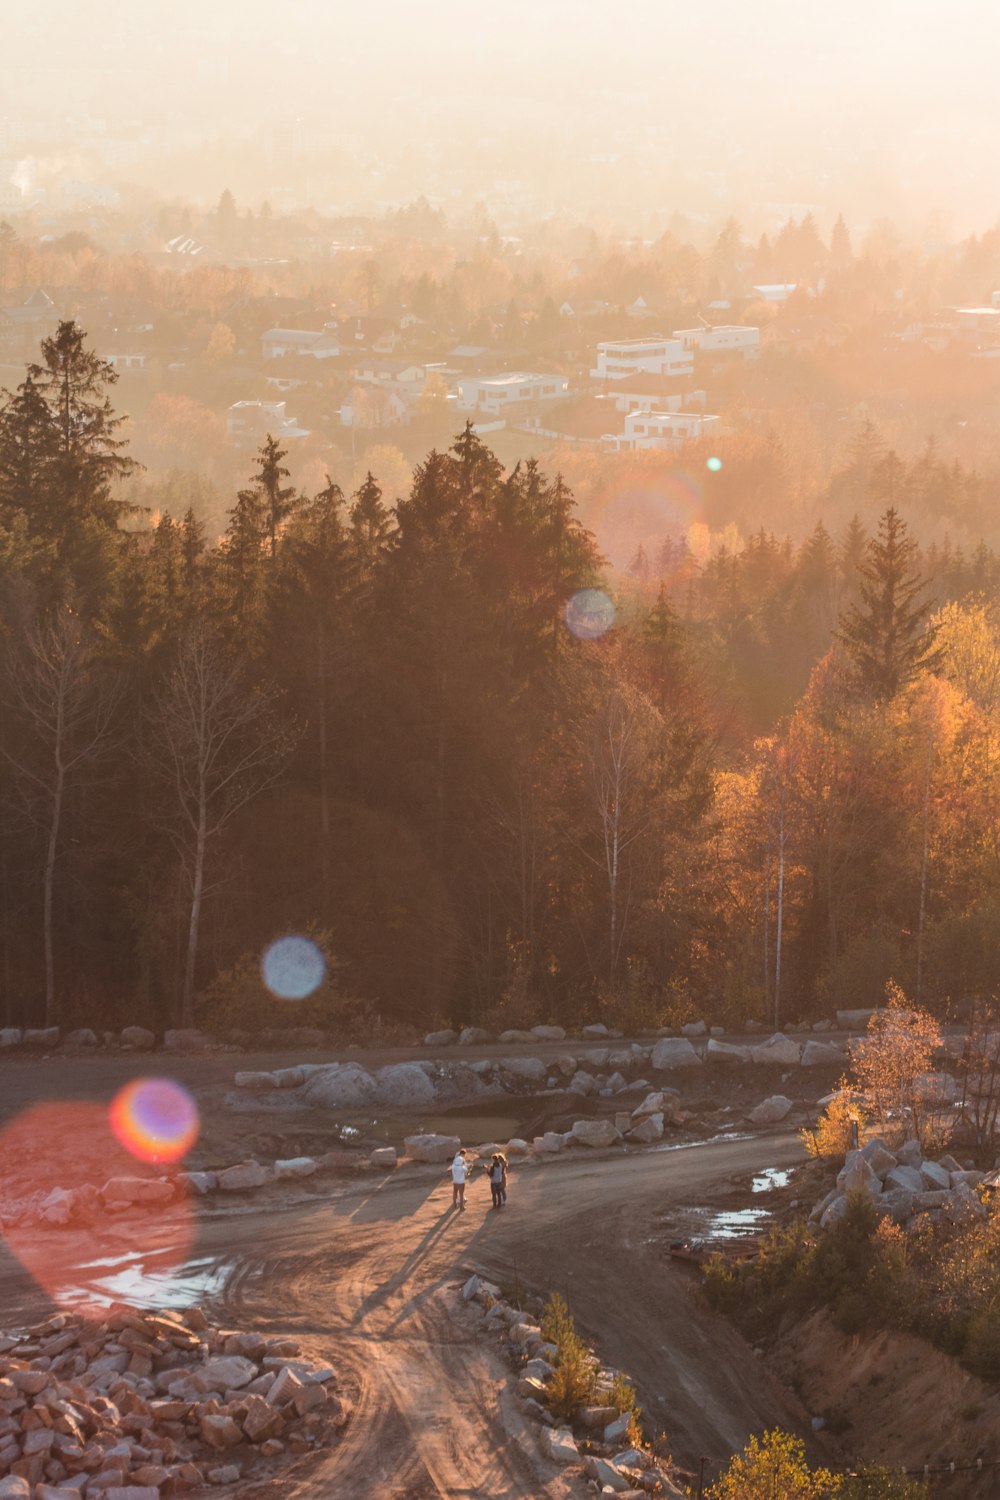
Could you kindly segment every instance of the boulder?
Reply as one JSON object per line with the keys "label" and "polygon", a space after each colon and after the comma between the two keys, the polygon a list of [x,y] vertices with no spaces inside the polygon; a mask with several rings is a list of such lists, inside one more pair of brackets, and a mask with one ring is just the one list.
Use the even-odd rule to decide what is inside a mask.
{"label": "boulder", "polygon": [[538,1325],[525,1321],[520,1321],[511,1325],[508,1335],[510,1343],[516,1347],[524,1347],[530,1344],[541,1341],[541,1331]]}
{"label": "boulder", "polygon": [[962,1183],[949,1191],[943,1210],[945,1216],[951,1223],[960,1224],[975,1219],[983,1219],[986,1215],[986,1209],[976,1194],[966,1184]]}
{"label": "boulder", "polygon": [[203,1032],[194,1028],[177,1028],[164,1031],[163,1049],[170,1052],[203,1052],[208,1050],[211,1045],[211,1039]]}
{"label": "boulder", "polygon": [[219,1486],[233,1484],[241,1478],[241,1469],[236,1464],[229,1464],[210,1469],[206,1476],[210,1484]]}
{"label": "boulder", "polygon": [[375,1073],[376,1098],[379,1103],[387,1106],[405,1108],[419,1108],[433,1103],[436,1097],[434,1084],[422,1067],[416,1063],[401,1063],[383,1067]]}
{"label": "boulder", "polygon": [[237,1088],[260,1092],[274,1089],[279,1087],[277,1076],[273,1071],[238,1071],[234,1076],[234,1083]]}
{"label": "boulder", "polygon": [[618,1492],[627,1490],[631,1488],[631,1481],[626,1477],[611,1463],[594,1455],[588,1454],[584,1461],[584,1470],[587,1476],[597,1482],[601,1489],[609,1489]]}
{"label": "boulder", "polygon": [[915,1167],[903,1164],[899,1164],[887,1173],[884,1180],[885,1189],[900,1189],[915,1194],[925,1192],[925,1185],[919,1170]]}
{"label": "boulder", "polygon": [[65,1225],[72,1216],[75,1196],[71,1190],[60,1188],[53,1188],[40,1205],[38,1211],[38,1216],[43,1222],[58,1225]]}
{"label": "boulder", "polygon": [[961,1164],[950,1154],[946,1154],[938,1158],[938,1164],[950,1173],[962,1170]]}
{"label": "boulder", "polygon": [[847,1207],[847,1199],[843,1194],[837,1193],[821,1214],[819,1222],[821,1228],[825,1229],[842,1217]]}
{"label": "boulder", "polygon": [[551,1061],[551,1068],[564,1078],[571,1078],[577,1071],[577,1060],[569,1054],[561,1054]]}
{"label": "boulder", "polygon": [[506,1144],[504,1148],[504,1154],[509,1157],[514,1155],[523,1156],[527,1155],[531,1149],[528,1143],[524,1140],[520,1138],[511,1138]]}
{"label": "boulder", "polygon": [[702,1060],[688,1038],[677,1038],[664,1038],[658,1041],[652,1049],[650,1059],[651,1067],[655,1070],[661,1071],[680,1067],[701,1066]]}
{"label": "boulder", "polygon": [[32,1488],[28,1480],[22,1476],[14,1475],[10,1475],[0,1480],[0,1500],[31,1500]]}
{"label": "boulder", "polygon": [[836,1198],[840,1196],[837,1189],[833,1188],[820,1200],[813,1207],[809,1215],[809,1222],[816,1222],[820,1220],[824,1212],[833,1202]]}
{"label": "boulder", "polygon": [[598,1069],[602,1069],[607,1065],[610,1053],[608,1048],[599,1048],[597,1049],[591,1049],[582,1054],[581,1063],[585,1063],[589,1066]]}
{"label": "boulder", "polygon": [[876,1013],[874,1009],[856,1009],[854,1010],[837,1010],[836,1015],[837,1028],[841,1030],[866,1030],[869,1022]]}
{"label": "boulder", "polygon": [[301,1179],[312,1175],[319,1169],[319,1163],[316,1159],[309,1157],[299,1157],[290,1159],[278,1160],[274,1161],[274,1175],[277,1180]]}
{"label": "boulder", "polygon": [[577,1413],[577,1418],[581,1426],[590,1431],[602,1431],[607,1424],[615,1419],[618,1414],[616,1407],[604,1405],[599,1406],[595,1405],[580,1408]]}
{"label": "boulder", "polygon": [[450,1161],[461,1148],[461,1142],[458,1137],[429,1133],[408,1136],[404,1141],[404,1153],[414,1160],[420,1162],[439,1164]]}
{"label": "boulder", "polygon": [[547,1077],[548,1069],[546,1063],[539,1058],[530,1057],[526,1058],[505,1058],[502,1064],[503,1070],[519,1081],[536,1085],[544,1085]]}
{"label": "boulder", "polygon": [[95,1047],[99,1045],[99,1039],[93,1030],[85,1027],[76,1029],[68,1034],[63,1041],[63,1046],[74,1047]]}
{"label": "boulder", "polygon": [[919,1169],[923,1158],[922,1150],[918,1141],[914,1139],[909,1139],[896,1149],[895,1154],[900,1165]]}
{"label": "boulder", "polygon": [[654,1113],[645,1116],[627,1132],[626,1139],[632,1142],[640,1144],[650,1144],[663,1138],[664,1129],[662,1113]]}
{"label": "boulder", "polygon": [[201,1417],[199,1424],[202,1439],[208,1446],[220,1451],[239,1444],[243,1437],[242,1431],[231,1416],[220,1414],[209,1414]]}
{"label": "boulder", "polygon": [[218,1188],[224,1191],[247,1191],[261,1188],[269,1179],[269,1173],[263,1166],[255,1161],[250,1160],[219,1171],[218,1176]]}
{"label": "boulder", "polygon": [[369,1072],[357,1063],[321,1065],[307,1077],[302,1089],[302,1101],[313,1107],[336,1109],[348,1109],[361,1107],[374,1101],[377,1087],[375,1080]]}
{"label": "boulder", "polygon": [[621,1143],[622,1136],[610,1120],[603,1119],[593,1119],[574,1121],[571,1132],[574,1141],[579,1144],[595,1148],[609,1147]]}
{"label": "boulder", "polygon": [[477,1297],[482,1284],[480,1277],[474,1273],[463,1286],[462,1293],[464,1300],[470,1301]]}
{"label": "boulder", "polygon": [[559,1026],[553,1025],[538,1025],[531,1028],[532,1034],[535,1038],[548,1041],[561,1041],[565,1040],[566,1034],[565,1029]]}
{"label": "boulder", "polygon": [[550,1131],[540,1136],[535,1137],[533,1141],[533,1147],[536,1154],[556,1154],[562,1151],[564,1144],[562,1133]]}
{"label": "boulder", "polygon": [[792,1108],[792,1101],[785,1096],[777,1095],[766,1099],[749,1113],[748,1118],[750,1122],[757,1125],[778,1123],[786,1117]]}
{"label": "boulder", "polygon": [[155,1046],[155,1034],[146,1028],[135,1025],[124,1027],[121,1033],[121,1044],[133,1051],[149,1051]]}
{"label": "boulder", "polygon": [[898,1224],[905,1225],[911,1216],[914,1208],[915,1196],[911,1193],[905,1190],[897,1188],[882,1192],[876,1203],[877,1210],[881,1216],[890,1218]]}
{"label": "boulder", "polygon": [[527,1029],[514,1029],[504,1030],[498,1037],[498,1041],[503,1044],[529,1043],[535,1040],[532,1032]]}
{"label": "boulder", "polygon": [[706,1022],[702,1019],[683,1024],[680,1029],[681,1035],[689,1038],[705,1036],[708,1030]]}
{"label": "boulder", "polygon": [[614,1094],[619,1092],[628,1087],[627,1081],[621,1073],[617,1071],[609,1076],[604,1087],[609,1094]]}
{"label": "boulder", "polygon": [[865,1143],[861,1153],[881,1181],[886,1175],[897,1163],[897,1159],[881,1140],[875,1139]]}
{"label": "boulder", "polygon": [[375,1147],[368,1158],[370,1166],[380,1168],[394,1168],[397,1164],[397,1152],[394,1146]]}
{"label": "boulder", "polygon": [[837,1189],[845,1195],[855,1192],[862,1192],[872,1199],[880,1196],[882,1189],[882,1180],[860,1150],[848,1152],[845,1163],[836,1180]]}
{"label": "boulder", "polygon": [[169,1181],[153,1178],[122,1177],[109,1180],[100,1190],[100,1195],[106,1205],[125,1205],[146,1202],[161,1202],[170,1199],[174,1192],[173,1186]]}
{"label": "boulder", "polygon": [[603,1435],[604,1443],[613,1447],[626,1440],[631,1418],[629,1413],[625,1413],[606,1426]]}
{"label": "boulder", "polygon": [[567,1090],[583,1097],[587,1097],[597,1092],[597,1086],[593,1076],[581,1070],[574,1074],[567,1086]]}
{"label": "boulder", "polygon": [[803,1045],[800,1061],[801,1067],[808,1067],[843,1063],[844,1055],[840,1047],[832,1043],[826,1043],[809,1040]]}
{"label": "boulder", "polygon": [[458,1045],[462,1046],[479,1045],[485,1044],[490,1040],[489,1033],[481,1028],[470,1026],[462,1029],[458,1038]]}
{"label": "boulder", "polygon": [[213,1357],[191,1371],[190,1379],[200,1392],[238,1390],[250,1384],[258,1375],[257,1365],[250,1359],[237,1355]]}
{"label": "boulder", "polygon": [[53,1047],[59,1043],[59,1027],[50,1027],[48,1028],[24,1029],[21,1039],[25,1046],[39,1048]]}
{"label": "boulder", "polygon": [[542,1381],[548,1381],[555,1373],[555,1367],[542,1358],[535,1358],[528,1361],[522,1369],[522,1374],[529,1376]]}
{"label": "boulder", "polygon": [[457,1040],[457,1033],[449,1028],[429,1033],[424,1037],[423,1042],[424,1046],[439,1047],[451,1047]]}
{"label": "boulder", "polygon": [[800,1044],[780,1033],[776,1033],[763,1042],[754,1044],[750,1049],[751,1061],[757,1065],[774,1065],[783,1066],[798,1065],[800,1060]]}
{"label": "boulder", "polygon": [[946,1204],[949,1194],[947,1190],[929,1190],[912,1195],[912,1212],[925,1212],[939,1210]]}
{"label": "boulder", "polygon": [[931,1161],[923,1161],[918,1169],[921,1178],[926,1189],[932,1191],[948,1191],[952,1185],[951,1174],[935,1162]]}
{"label": "boulder", "polygon": [[571,1464],[579,1462],[579,1451],[571,1430],[566,1427],[551,1428],[543,1427],[540,1436],[540,1445],[542,1454],[552,1462],[558,1464]]}
{"label": "boulder", "polygon": [[200,1195],[204,1195],[218,1188],[218,1174],[213,1171],[197,1171],[183,1172],[177,1174],[178,1181]]}
{"label": "boulder", "polygon": [[961,1170],[949,1172],[949,1182],[951,1187],[967,1186],[973,1188],[984,1182],[984,1174],[976,1170]]}
{"label": "boulder", "polygon": [[593,1023],[582,1027],[581,1034],[584,1038],[591,1039],[608,1038],[610,1034],[608,1027],[602,1023]]}
{"label": "boulder", "polygon": [[925,1104],[941,1105],[954,1103],[957,1097],[958,1089],[956,1079],[950,1074],[943,1072],[930,1072],[916,1079],[914,1085],[917,1096],[923,1100]]}
{"label": "boulder", "polygon": [[0,1029],[0,1050],[8,1049],[20,1045],[23,1038],[23,1031],[19,1028],[14,1028],[9,1027]]}
{"label": "boulder", "polygon": [[745,1046],[719,1041],[713,1035],[708,1041],[706,1049],[706,1061],[730,1066],[743,1064],[748,1062],[750,1057],[749,1049]]}

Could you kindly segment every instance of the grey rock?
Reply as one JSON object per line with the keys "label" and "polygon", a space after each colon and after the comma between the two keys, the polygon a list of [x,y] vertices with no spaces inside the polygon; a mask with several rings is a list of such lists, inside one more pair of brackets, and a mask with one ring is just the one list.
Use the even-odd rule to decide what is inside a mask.
{"label": "grey rock", "polygon": [[552,1041],[561,1041],[565,1039],[566,1035],[565,1029],[560,1026],[552,1025],[537,1025],[531,1029],[533,1036],[538,1039]]}
{"label": "grey rock", "polygon": [[884,1184],[887,1189],[899,1188],[917,1194],[922,1193],[925,1189],[925,1185],[919,1170],[915,1167],[904,1164],[900,1164],[890,1170],[885,1176]]}
{"label": "grey rock", "polygon": [[377,1089],[375,1078],[365,1069],[356,1063],[321,1065],[307,1077],[302,1089],[302,1100],[311,1107],[337,1109],[347,1109],[359,1107],[374,1102]]}
{"label": "grey rock", "polygon": [[884,1145],[880,1140],[868,1141],[862,1149],[862,1155],[872,1168],[881,1181],[886,1175],[897,1163],[897,1158]]}
{"label": "grey rock", "polygon": [[309,1157],[300,1157],[291,1159],[275,1160],[274,1165],[274,1175],[276,1180],[285,1180],[305,1178],[314,1174],[319,1168],[319,1163],[316,1159]]}
{"label": "grey rock", "polygon": [[21,1039],[25,1046],[40,1048],[52,1047],[59,1043],[59,1027],[54,1027],[45,1028],[25,1029]]}
{"label": "grey rock", "polygon": [[457,1033],[450,1029],[445,1029],[426,1034],[423,1042],[424,1046],[441,1047],[451,1047],[457,1040]]}
{"label": "grey rock", "polygon": [[949,1185],[954,1188],[964,1186],[973,1188],[981,1184],[984,1180],[984,1173],[974,1170],[960,1170],[949,1173]]}
{"label": "grey rock", "polygon": [[540,1136],[535,1137],[533,1141],[533,1147],[536,1154],[557,1154],[562,1151],[564,1143],[563,1136],[560,1132],[549,1131]]}
{"label": "grey rock", "polygon": [[844,1056],[842,1049],[834,1043],[825,1043],[809,1040],[803,1045],[800,1061],[801,1067],[808,1067],[832,1064],[837,1065],[843,1062]]}
{"label": "grey rock", "polygon": [[629,1141],[641,1144],[650,1144],[660,1140],[664,1132],[663,1117],[662,1113],[653,1113],[645,1116],[628,1131],[626,1137]]}
{"label": "grey rock", "polygon": [[819,1222],[821,1228],[825,1229],[842,1217],[846,1211],[847,1205],[847,1198],[838,1192],[834,1198],[824,1210],[820,1217]]}
{"label": "grey rock", "polygon": [[99,1045],[99,1039],[93,1030],[85,1027],[76,1029],[68,1034],[63,1040],[63,1045],[73,1047],[95,1047]]}
{"label": "grey rock", "polygon": [[589,1074],[579,1070],[570,1080],[567,1086],[569,1091],[584,1097],[594,1094],[597,1090],[595,1079]]}
{"label": "grey rock", "polygon": [[462,1029],[458,1038],[458,1045],[465,1046],[486,1044],[490,1039],[489,1033],[481,1028],[470,1026]]}
{"label": "grey rock", "polygon": [[380,1104],[402,1108],[420,1108],[435,1101],[435,1086],[422,1067],[415,1063],[401,1063],[383,1067],[375,1073],[376,1099]]}
{"label": "grey rock", "polygon": [[918,1169],[921,1178],[926,1189],[933,1191],[948,1191],[952,1185],[951,1176],[947,1171],[935,1162],[924,1160]]}
{"label": "grey rock", "polygon": [[149,1051],[155,1046],[155,1034],[146,1028],[134,1025],[123,1028],[121,1035],[121,1042],[123,1046],[135,1051]]}
{"label": "grey rock", "polygon": [[371,1153],[368,1159],[371,1166],[379,1168],[394,1168],[397,1164],[397,1152],[395,1146],[376,1147]]}
{"label": "grey rock", "polygon": [[503,1032],[499,1035],[498,1041],[503,1044],[522,1043],[530,1043],[536,1039],[530,1030],[522,1029],[510,1029]]}
{"label": "grey rock", "polygon": [[781,1033],[776,1033],[763,1042],[756,1043],[750,1048],[751,1060],[755,1065],[770,1065],[791,1066],[798,1065],[800,1061],[800,1045]]}
{"label": "grey rock", "polygon": [[889,1218],[901,1225],[905,1225],[911,1216],[913,1211],[915,1200],[915,1195],[903,1189],[891,1189],[883,1192],[876,1201],[876,1207],[880,1215]]}
{"label": "grey rock", "polygon": [[650,1060],[652,1068],[659,1071],[680,1067],[701,1066],[702,1060],[689,1039],[683,1038],[665,1038],[658,1041],[652,1050]]}
{"label": "grey rock", "polygon": [[606,1460],[593,1455],[588,1454],[584,1461],[584,1470],[588,1477],[597,1481],[600,1486],[618,1492],[627,1490],[631,1488],[631,1481],[622,1474],[616,1467]]}
{"label": "grey rock", "polygon": [[19,1046],[23,1038],[23,1031],[19,1028],[14,1028],[8,1027],[0,1029],[0,1050]]}
{"label": "grey rock", "polygon": [[576,1143],[595,1148],[609,1147],[621,1143],[622,1136],[610,1120],[603,1119],[593,1119],[574,1121],[571,1133]]}
{"label": "grey rock", "polygon": [[837,1026],[839,1030],[866,1030],[870,1020],[877,1012],[872,1009],[857,1009],[855,1010],[837,1010],[836,1015]]}
{"label": "grey rock", "polygon": [[265,1167],[255,1161],[249,1160],[218,1172],[218,1188],[223,1191],[246,1191],[258,1189],[267,1183],[270,1175]]}
{"label": "grey rock", "polygon": [[608,1027],[602,1023],[593,1023],[583,1027],[581,1033],[584,1038],[590,1039],[607,1038],[610,1034]]}
{"label": "grey rock", "polygon": [[211,1039],[199,1030],[192,1028],[178,1028],[165,1031],[164,1036],[164,1050],[172,1052],[202,1052],[208,1050],[211,1045]]}
{"label": "grey rock", "polygon": [[178,1181],[190,1188],[201,1196],[218,1189],[218,1174],[213,1171],[196,1171],[178,1173]]}
{"label": "grey rock", "polygon": [[558,1464],[573,1464],[578,1462],[580,1457],[578,1448],[570,1429],[566,1427],[543,1428],[539,1438],[542,1454],[552,1462]]}
{"label": "grey rock", "polygon": [[626,1439],[630,1422],[630,1417],[627,1413],[618,1417],[604,1428],[603,1441],[611,1447]]}
{"label": "grey rock", "polygon": [[462,1287],[462,1295],[465,1301],[470,1301],[478,1296],[482,1284],[478,1275],[473,1274]]}
{"label": "grey rock", "polygon": [[681,1035],[689,1038],[706,1036],[708,1029],[704,1019],[700,1019],[695,1021],[683,1024],[680,1029]]}
{"label": "grey rock", "polygon": [[894,1151],[899,1165],[919,1169],[923,1156],[919,1142],[914,1139],[909,1139]]}
{"label": "grey rock", "polygon": [[879,1197],[882,1191],[882,1180],[861,1151],[850,1151],[847,1155],[844,1166],[837,1177],[837,1189],[845,1195],[860,1191],[873,1199]]}
{"label": "grey rock", "polygon": [[507,1058],[503,1060],[502,1066],[505,1071],[519,1081],[537,1085],[543,1085],[546,1079],[548,1070],[546,1063],[538,1058],[530,1057],[526,1058]]}
{"label": "grey rock", "polygon": [[745,1064],[750,1060],[750,1053],[747,1047],[732,1043],[723,1042],[712,1036],[707,1043],[706,1052],[706,1061],[731,1066]]}
{"label": "grey rock", "polygon": [[767,1098],[750,1112],[748,1118],[753,1124],[768,1124],[777,1123],[784,1119],[792,1109],[792,1101],[785,1096],[778,1095]]}
{"label": "grey rock", "polygon": [[459,1137],[430,1133],[408,1136],[404,1141],[404,1151],[407,1156],[419,1162],[439,1164],[450,1161],[462,1147]]}

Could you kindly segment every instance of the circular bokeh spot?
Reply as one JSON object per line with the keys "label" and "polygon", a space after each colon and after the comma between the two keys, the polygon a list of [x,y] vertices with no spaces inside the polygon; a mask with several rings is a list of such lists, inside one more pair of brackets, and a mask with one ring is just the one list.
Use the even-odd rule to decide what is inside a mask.
{"label": "circular bokeh spot", "polygon": [[723,467],[723,463],[722,459],[716,456],[712,456],[707,459],[706,466],[711,472],[719,472]]}
{"label": "circular bokeh spot", "polygon": [[311,939],[297,935],[289,935],[272,942],[264,952],[261,962],[261,970],[264,983],[272,994],[281,999],[300,1000],[309,996],[322,984],[326,973],[326,960],[319,946]]}
{"label": "circular bokeh spot", "polygon": [[116,1138],[137,1159],[153,1163],[171,1163],[179,1161],[191,1148],[197,1139],[200,1127],[197,1106],[187,1090],[171,1079],[153,1077],[135,1080],[118,1092],[110,1107],[110,1123]]}
{"label": "circular bokeh spot", "polygon": [[565,606],[564,621],[570,632],[579,640],[595,640],[603,636],[615,622],[615,606],[608,594],[597,588],[588,588],[575,592]]}

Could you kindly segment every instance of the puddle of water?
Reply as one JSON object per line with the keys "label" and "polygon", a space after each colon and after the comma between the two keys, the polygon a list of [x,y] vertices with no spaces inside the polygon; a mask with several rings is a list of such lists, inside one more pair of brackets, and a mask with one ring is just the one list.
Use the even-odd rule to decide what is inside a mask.
{"label": "puddle of water", "polygon": [[665,1143],[651,1146],[647,1149],[651,1152],[662,1152],[688,1150],[722,1142],[730,1143],[734,1141],[753,1139],[750,1133],[725,1132],[706,1139],[675,1143]]}
{"label": "puddle of water", "polygon": [[791,1179],[791,1169],[770,1168],[764,1170],[752,1179],[751,1188],[752,1193],[760,1193],[788,1186]]}
{"label": "puddle of water", "polygon": [[[77,1284],[62,1288],[56,1293],[56,1300],[63,1306],[110,1306],[117,1301],[150,1308],[180,1308],[190,1306],[219,1290],[225,1278],[226,1267],[213,1260],[193,1261],[176,1270],[157,1270],[143,1263],[140,1255],[134,1253],[120,1257],[95,1261],[83,1268]],[[111,1274],[91,1277],[86,1273],[106,1266],[120,1267]]]}
{"label": "puddle of water", "polygon": [[769,1210],[760,1208],[722,1210],[710,1215],[705,1226],[705,1239],[737,1239],[755,1234],[770,1218]]}

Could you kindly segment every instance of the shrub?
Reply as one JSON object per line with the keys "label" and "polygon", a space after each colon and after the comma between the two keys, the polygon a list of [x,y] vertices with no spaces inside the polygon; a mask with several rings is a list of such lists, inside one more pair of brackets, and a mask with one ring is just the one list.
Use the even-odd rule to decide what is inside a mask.
{"label": "shrub", "polygon": [[560,1294],[554,1293],[544,1307],[540,1325],[544,1338],[556,1345],[555,1372],[548,1384],[547,1401],[553,1414],[566,1420],[573,1420],[579,1407],[591,1403],[596,1393],[597,1362],[578,1335],[566,1301]]}
{"label": "shrub", "polygon": [[851,1147],[853,1140],[853,1129],[856,1124],[859,1146],[865,1140],[868,1125],[862,1100],[855,1093],[844,1077],[839,1080],[834,1096],[821,1115],[815,1128],[800,1131],[800,1138],[809,1154],[818,1158],[842,1158]]}

